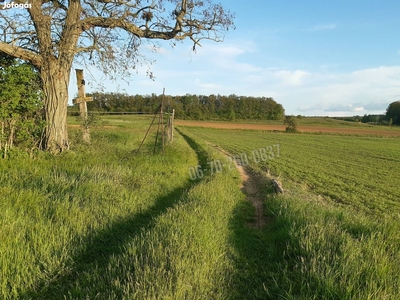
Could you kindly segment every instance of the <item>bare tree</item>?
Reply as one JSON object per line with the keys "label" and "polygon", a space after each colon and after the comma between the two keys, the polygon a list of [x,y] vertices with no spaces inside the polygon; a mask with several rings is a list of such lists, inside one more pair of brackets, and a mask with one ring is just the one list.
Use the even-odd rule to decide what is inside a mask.
{"label": "bare tree", "polygon": [[[234,15],[220,4],[215,4],[210,0],[43,0],[30,0],[28,8],[16,7],[0,10],[0,27],[3,31],[3,36],[0,40],[0,51],[20,59],[31,62],[40,72],[44,87],[46,119],[47,120],[45,148],[54,153],[60,152],[68,148],[68,136],[66,122],[70,73],[73,62],[96,65],[107,74],[125,74],[147,60],[140,48],[143,41],[149,41],[151,45],[156,46],[156,40],[192,40],[194,49],[204,39],[222,41],[226,31],[233,27]],[[25,3],[25,0],[15,0],[14,3]]]}

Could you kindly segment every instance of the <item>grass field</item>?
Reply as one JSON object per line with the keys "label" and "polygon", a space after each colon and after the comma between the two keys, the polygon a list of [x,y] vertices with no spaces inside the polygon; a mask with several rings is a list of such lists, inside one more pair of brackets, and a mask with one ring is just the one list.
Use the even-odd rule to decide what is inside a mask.
{"label": "grass field", "polygon": [[[351,206],[364,211],[384,215],[393,215],[400,218],[400,190],[397,185],[400,181],[400,173],[396,171],[400,168],[400,138],[386,138],[351,136],[304,134],[271,133],[239,130],[223,130],[199,128],[185,128],[190,132],[201,138],[218,145],[234,154],[245,154],[253,168],[265,171],[269,168],[273,174],[299,183],[314,193],[324,196],[337,203]],[[260,158],[252,151],[270,146],[273,154],[278,155],[278,143],[280,157],[274,157],[255,163]]]}
{"label": "grass field", "polygon": [[[163,156],[159,145],[153,155],[155,133],[153,129],[140,153],[136,151],[151,121],[147,116],[102,116],[97,127],[92,128],[92,145],[81,146],[79,128],[70,126],[71,151],[55,157],[39,152],[33,159],[19,152],[11,153],[9,160],[0,159],[0,298],[5,299],[398,299],[400,292],[399,192],[395,185],[399,180],[399,139],[305,134],[297,135],[259,132],[180,127],[173,144],[167,145]],[[198,165],[205,171],[215,161],[227,162],[226,158],[206,142],[211,142],[235,154],[245,154],[254,172],[264,172],[268,169],[283,182],[286,194],[276,196],[269,185],[258,187],[267,195],[264,204],[269,223],[260,231],[246,225],[254,216],[254,211],[239,188],[240,179],[237,170],[226,166],[219,172],[206,171],[194,181],[188,171]],[[77,124],[72,117],[69,124]]]}
{"label": "grass field", "polygon": [[[239,162],[248,163],[252,169],[264,173],[269,171],[281,180],[286,191],[284,196],[268,196],[265,202],[265,208],[273,219],[273,223],[260,234],[264,249],[269,249],[268,255],[264,256],[265,262],[264,267],[268,269],[264,284],[266,293],[272,300],[278,296],[288,299],[397,299],[400,294],[400,259],[398,255],[400,248],[399,226],[400,216],[400,192],[398,185],[400,178],[397,171],[400,166],[400,138],[387,138],[333,135],[272,133],[244,130],[223,130],[204,128],[185,127],[183,131],[194,135],[196,140],[206,140],[234,154]],[[279,252],[271,243],[282,244]],[[255,261],[252,270],[260,268]]]}
{"label": "grass field", "polygon": [[[72,151],[56,157],[40,154],[34,159],[18,153],[13,153],[13,159],[0,160],[0,184],[1,188],[0,221],[0,299],[200,299],[221,299],[230,297],[235,268],[229,254],[236,251],[229,241],[231,237],[231,224],[240,223],[240,216],[232,222],[236,206],[245,200],[239,189],[231,189],[239,185],[237,175],[221,175],[213,178],[205,177],[201,180],[191,181],[188,174],[188,167],[204,162],[218,153],[204,151],[203,146],[186,137],[176,136],[174,144],[167,147],[165,155],[160,154],[160,148],[153,156],[154,132],[151,134],[140,154],[131,151],[137,149],[149,124],[149,119],[137,120],[109,118],[104,126],[92,129],[92,146],[82,147],[76,138],[72,138]],[[79,136],[79,132],[72,127],[70,131],[70,137]]]}

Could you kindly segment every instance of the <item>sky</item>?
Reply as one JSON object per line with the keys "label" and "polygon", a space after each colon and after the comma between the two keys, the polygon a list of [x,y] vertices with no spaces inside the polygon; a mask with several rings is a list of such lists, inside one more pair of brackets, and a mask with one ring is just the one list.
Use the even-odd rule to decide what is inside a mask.
{"label": "sky", "polygon": [[[155,77],[153,81],[146,75],[147,67],[140,68],[131,77],[117,82],[105,79],[103,75],[94,70],[90,70],[103,84],[106,92],[120,92],[130,94],[162,94],[164,87],[166,94],[173,95],[197,94],[206,95],[215,94],[228,95],[233,94],[246,96],[271,97],[277,102],[283,105],[286,114],[310,116],[349,116],[369,114],[384,114],[388,106],[391,102],[400,100],[400,0],[371,0],[321,0],[317,1],[305,0],[258,0],[246,1],[216,0],[236,14],[234,23],[237,29],[228,31],[223,42],[203,41],[194,54],[190,40],[172,47],[166,42],[161,44],[158,53],[152,53],[145,45],[142,50],[150,58],[156,61],[150,68]],[[77,95],[76,81],[72,71],[70,87],[70,99]],[[95,85],[87,88],[86,93],[98,90]]]}

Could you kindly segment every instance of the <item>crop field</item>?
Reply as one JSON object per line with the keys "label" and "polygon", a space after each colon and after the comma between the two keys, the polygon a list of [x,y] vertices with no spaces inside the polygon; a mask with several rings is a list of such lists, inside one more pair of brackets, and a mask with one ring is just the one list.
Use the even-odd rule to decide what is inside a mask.
{"label": "crop field", "polygon": [[[268,168],[274,175],[300,183],[315,193],[324,196],[339,204],[349,205],[357,209],[380,215],[393,215],[400,219],[400,190],[398,184],[400,180],[400,138],[390,138],[312,134],[299,134],[271,133],[255,131],[207,129],[203,128],[185,128],[190,132],[201,138],[217,145],[233,154],[242,154],[253,168],[266,171]],[[270,147],[270,153],[267,159],[261,160],[256,149]]]}
{"label": "crop field", "polygon": [[[70,151],[57,156],[40,153],[30,156],[21,152],[10,152],[9,159],[0,159],[0,299],[398,299],[400,294],[399,188],[400,139],[356,136],[271,133],[247,130],[224,130],[178,126],[173,143],[167,144],[163,155],[159,142],[155,145],[155,125],[140,152],[136,152],[152,119],[147,116],[101,116],[96,125],[91,128],[92,144],[83,146],[76,118],[69,118]],[[282,181],[285,191],[283,195],[275,195],[270,184],[258,186],[268,223],[260,230],[247,225],[254,220],[255,211],[240,188],[240,176],[230,159],[216,149],[216,145],[232,154],[239,163],[248,164],[249,172],[266,177],[266,172]]]}
{"label": "crop field", "polygon": [[[238,163],[249,166],[253,170],[263,173],[269,172],[275,177],[280,179],[286,191],[284,196],[267,196],[264,206],[274,220],[273,224],[261,234],[268,240],[263,246],[270,249],[268,237],[279,235],[287,226],[286,248],[281,254],[286,258],[284,266],[275,263],[280,260],[270,254],[273,258],[266,263],[272,269],[282,267],[281,271],[272,275],[279,288],[286,287],[285,299],[396,299],[400,296],[399,258],[400,246],[399,227],[400,215],[400,175],[397,171],[400,167],[400,139],[394,138],[311,134],[291,134],[244,130],[227,130],[193,127],[183,127],[183,131],[194,136],[194,139],[207,141],[230,152]],[[220,172],[214,167],[213,174]],[[223,170],[229,169],[227,163]],[[278,238],[277,242],[283,242]]]}
{"label": "crop field", "polygon": [[[400,132],[399,127],[381,126],[366,124],[360,124],[352,122],[328,119],[326,120],[322,118],[318,119],[310,121],[305,121],[304,119],[300,119],[299,125],[297,128],[299,132],[324,133],[346,134],[351,135],[390,136],[400,137]],[[229,122],[220,121],[216,122],[185,120],[177,120],[175,124],[182,126],[189,126],[224,129],[242,129],[266,131],[285,131],[286,126],[277,121],[254,121],[250,123],[245,121]],[[322,123],[316,123],[319,119]]]}

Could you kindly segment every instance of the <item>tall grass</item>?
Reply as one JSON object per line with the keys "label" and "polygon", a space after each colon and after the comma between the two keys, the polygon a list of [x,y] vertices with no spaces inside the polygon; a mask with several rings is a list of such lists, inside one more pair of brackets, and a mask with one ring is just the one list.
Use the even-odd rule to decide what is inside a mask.
{"label": "tall grass", "polygon": [[265,292],[272,298],[279,296],[285,299],[397,299],[400,294],[400,259],[398,252],[400,245],[400,239],[398,235],[400,226],[390,218],[378,220],[355,210],[332,206],[322,202],[320,198],[305,192],[298,192],[294,195],[276,196],[269,199],[267,207],[270,214],[274,216],[275,221],[265,234],[265,244],[269,250],[268,254],[270,283],[265,285]]}
{"label": "tall grass", "polygon": [[[104,231],[114,223],[124,219],[131,215],[138,215],[136,227],[152,218],[151,210],[160,211],[178,199],[170,199],[166,204],[156,202],[177,191],[181,191],[188,186],[186,163],[190,165],[197,163],[195,153],[186,146],[182,139],[169,149],[166,156],[159,155],[133,154],[127,151],[126,147],[119,148],[109,142],[105,143],[103,139],[113,137],[116,133],[103,133],[99,143],[93,144],[87,152],[75,153],[71,152],[57,157],[42,157],[32,160],[23,157],[16,160],[0,160],[2,172],[0,178],[1,194],[0,209],[0,238],[2,242],[0,248],[1,298],[17,298],[25,292],[41,289],[68,273],[80,262],[76,262],[77,255],[91,243],[91,238],[99,231]],[[117,135],[121,139],[125,139],[124,135]]]}
{"label": "tall grass", "polygon": [[[68,153],[55,157],[42,154],[34,160],[24,157],[12,160],[1,160],[0,239],[0,299],[170,299],[227,298],[230,292],[229,280],[233,267],[229,254],[230,216],[236,204],[244,199],[239,189],[237,175],[222,174],[215,177],[205,176],[202,180],[194,181],[189,180],[188,167],[203,164],[214,155],[188,137],[183,138],[177,135],[174,144],[167,147],[165,155],[132,152],[133,145],[141,139],[124,131],[108,130],[102,127],[91,131],[93,144],[84,148],[78,145]],[[145,147],[151,150],[154,140],[150,139]]]}

